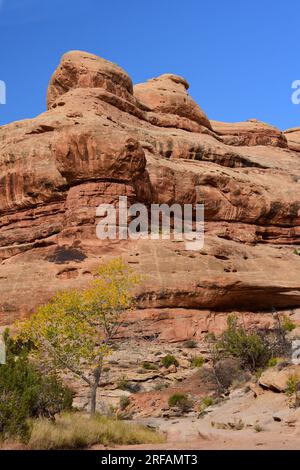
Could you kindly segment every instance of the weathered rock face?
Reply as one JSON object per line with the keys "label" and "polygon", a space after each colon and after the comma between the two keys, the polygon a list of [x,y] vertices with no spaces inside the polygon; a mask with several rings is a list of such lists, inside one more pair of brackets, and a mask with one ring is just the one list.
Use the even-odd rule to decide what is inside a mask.
{"label": "weathered rock face", "polygon": [[[194,309],[201,318],[234,309],[250,313],[270,311],[272,307],[286,309],[300,307],[300,258],[294,249],[300,242],[300,149],[299,128],[283,133],[269,125],[253,120],[244,123],[228,124],[211,121],[187,93],[188,85],[183,78],[168,74],[133,87],[130,77],[118,66],[91,54],[74,51],[64,55],[50,82],[47,97],[48,110],[37,118],[10,124],[0,128],[0,293],[0,322],[4,324],[31,313],[37,305],[47,300],[57,289],[83,286],[92,276],[93,267],[108,257],[121,255],[139,271],[147,275],[139,295],[139,307],[151,318],[151,310],[174,316],[178,309]],[[130,202],[179,204],[205,202],[206,239],[203,251],[188,251],[180,241],[101,241],[96,236],[96,207],[102,203],[118,204],[118,196],[127,196]]]}
{"label": "weathered rock face", "polygon": [[236,123],[233,124],[229,123],[224,123],[216,121],[211,121],[212,128],[217,134],[222,136],[222,141],[230,145],[241,146],[241,145],[252,146],[272,146],[285,148],[288,147],[286,136],[276,128],[267,124],[254,119],[251,119],[246,122]]}
{"label": "weathered rock face", "polygon": [[285,136],[287,140],[288,144],[288,147],[292,150],[299,152],[300,150],[300,127],[295,128],[289,129],[285,131]]}
{"label": "weathered rock face", "polygon": [[51,78],[47,95],[47,103],[48,109],[52,107],[61,106],[62,99],[56,103],[56,100],[72,89],[79,88],[99,88],[128,101],[134,102],[133,93],[133,85],[131,80],[127,73],[117,65],[110,62],[95,55],[84,52],[72,51],[63,56],[60,65]]}
{"label": "weathered rock face", "polygon": [[177,127],[196,132],[201,130],[201,125],[211,130],[211,125],[206,115],[187,93],[189,85],[182,77],[170,74],[165,74],[161,76],[150,80],[144,84],[139,84],[134,87],[134,94],[143,105],[153,113],[148,113],[148,119],[152,124],[164,127]]}

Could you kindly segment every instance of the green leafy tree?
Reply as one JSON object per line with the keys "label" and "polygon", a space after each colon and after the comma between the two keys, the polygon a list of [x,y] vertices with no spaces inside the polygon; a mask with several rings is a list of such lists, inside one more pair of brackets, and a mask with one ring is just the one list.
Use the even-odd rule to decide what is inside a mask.
{"label": "green leafy tree", "polygon": [[133,289],[139,281],[139,278],[119,257],[99,267],[95,273],[95,277],[84,291],[75,290],[59,292],[47,305],[40,307],[36,313],[22,325],[20,334],[22,339],[33,342],[35,349],[35,353],[46,366],[52,370],[59,370],[71,372],[75,376],[89,385],[91,399],[90,408],[91,414],[95,414],[97,390],[100,384],[105,359],[111,352],[111,345],[124,319],[124,314],[133,307]]}
{"label": "green leafy tree", "polygon": [[0,433],[3,438],[10,437],[17,437],[25,440],[29,437],[30,431],[29,419],[32,418],[42,417],[53,418],[55,414],[71,408],[73,397],[72,391],[65,387],[62,383],[55,375],[42,373],[38,368],[37,365],[30,360],[29,353],[31,345],[16,341],[11,338],[7,329],[4,335],[6,350],[6,363],[0,366]]}

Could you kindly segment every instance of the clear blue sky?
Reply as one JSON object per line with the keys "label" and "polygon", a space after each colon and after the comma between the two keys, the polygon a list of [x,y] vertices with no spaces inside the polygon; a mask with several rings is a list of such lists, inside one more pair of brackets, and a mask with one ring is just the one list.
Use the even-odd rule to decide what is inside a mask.
{"label": "clear blue sky", "polygon": [[97,54],[122,66],[136,83],[169,71],[183,76],[191,83],[190,93],[212,120],[237,121],[255,118],[274,124],[283,129],[300,125],[300,105],[293,105],[291,101],[291,83],[300,78],[300,0],[148,0],[0,0],[0,80],[5,80],[7,87],[7,105],[0,105],[0,124],[37,115],[45,110],[45,95],[49,79],[63,53],[72,49],[84,50]]}

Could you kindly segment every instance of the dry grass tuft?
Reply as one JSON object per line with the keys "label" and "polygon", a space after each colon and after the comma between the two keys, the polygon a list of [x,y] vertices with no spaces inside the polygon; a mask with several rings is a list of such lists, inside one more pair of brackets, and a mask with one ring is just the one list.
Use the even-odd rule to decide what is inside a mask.
{"label": "dry grass tuft", "polygon": [[165,440],[162,435],[142,426],[98,415],[91,417],[78,413],[66,413],[57,418],[54,423],[44,419],[35,420],[32,424],[32,431],[30,440],[28,446],[31,449],[43,450],[66,449],[80,449],[89,447],[96,444],[111,445],[156,444],[163,443]]}

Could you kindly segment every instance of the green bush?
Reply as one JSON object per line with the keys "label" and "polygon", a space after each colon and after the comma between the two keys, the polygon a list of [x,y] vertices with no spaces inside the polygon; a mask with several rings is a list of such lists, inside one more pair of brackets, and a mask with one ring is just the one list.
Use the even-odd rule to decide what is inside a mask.
{"label": "green bush", "polygon": [[264,337],[257,332],[248,332],[243,327],[238,325],[237,318],[233,315],[229,315],[227,322],[228,328],[221,336],[217,344],[217,349],[225,355],[238,358],[241,361],[242,365],[254,371],[260,367],[264,367],[270,358],[271,353],[267,343],[264,341]]}
{"label": "green bush", "polygon": [[161,363],[163,367],[168,368],[172,365],[174,364],[177,367],[179,364],[176,358],[172,355],[169,354],[167,355],[161,359]]}
{"label": "green bush", "polygon": [[207,396],[202,399],[201,403],[206,407],[212,406],[214,403],[214,399],[212,397],[208,396]]}
{"label": "green bush", "polygon": [[293,374],[288,377],[287,383],[286,394],[289,396],[294,397],[294,402],[293,406],[297,409],[300,405],[299,389],[300,385],[300,378],[297,374]]}
{"label": "green bush", "polygon": [[158,368],[158,366],[150,362],[146,361],[142,363],[142,365],[143,369],[148,370],[157,370]]}
{"label": "green bush", "polygon": [[179,393],[175,393],[169,397],[168,403],[170,407],[177,407],[181,409],[182,412],[187,411],[192,407],[192,403],[190,399],[188,398],[187,394]]}
{"label": "green bush", "polygon": [[120,399],[120,409],[123,410],[124,410],[129,406],[130,402],[130,398],[127,396],[121,396]]}
{"label": "green bush", "polygon": [[205,359],[201,356],[196,356],[191,359],[191,367],[194,368],[200,368],[204,365],[205,361]]}
{"label": "green bush", "polygon": [[118,378],[117,384],[117,388],[121,390],[127,390],[129,385],[129,382],[127,378],[125,377],[127,376],[122,376],[119,380]]}
{"label": "green bush", "polygon": [[207,396],[203,398],[202,399],[200,403],[199,410],[200,415],[201,414],[204,414],[204,412],[208,407],[213,405],[214,403],[214,399],[212,397],[208,396]]}
{"label": "green bush", "polygon": [[297,374],[293,374],[288,377],[287,384],[286,393],[288,396],[292,396],[292,395],[297,393],[298,387],[299,382],[300,384],[300,378]]}
{"label": "green bush", "polygon": [[274,357],[273,357],[269,359],[267,363],[267,367],[274,367],[276,366],[278,362],[278,358]]}
{"label": "green bush", "polygon": [[0,430],[2,438],[18,437],[22,440],[26,440],[30,434],[29,418],[42,417],[53,418],[55,414],[71,408],[73,399],[73,393],[66,387],[62,383],[56,376],[42,373],[29,359],[29,353],[30,345],[26,345],[15,341],[10,338],[8,331],[6,331],[4,337],[6,348],[6,364],[0,365]]}
{"label": "green bush", "polygon": [[291,319],[288,315],[284,315],[282,321],[282,327],[284,331],[285,332],[289,332],[293,331],[296,327],[296,325]]}

